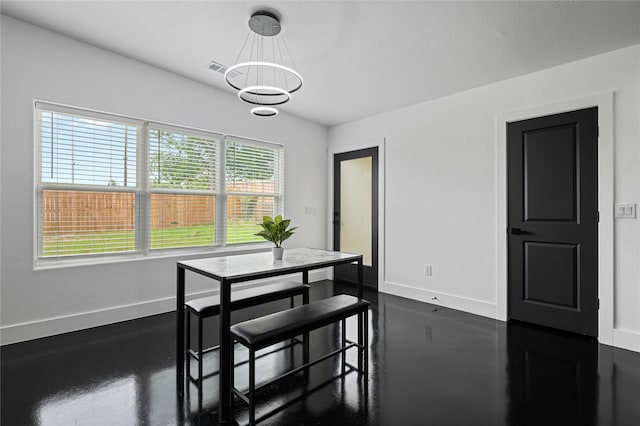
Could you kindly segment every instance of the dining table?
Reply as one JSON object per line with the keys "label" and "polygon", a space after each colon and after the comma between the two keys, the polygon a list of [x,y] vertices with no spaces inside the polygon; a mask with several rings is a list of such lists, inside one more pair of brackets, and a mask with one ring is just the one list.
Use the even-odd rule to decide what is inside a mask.
{"label": "dining table", "polygon": [[[233,346],[230,333],[231,321],[231,293],[233,284],[256,280],[264,282],[273,277],[302,273],[302,283],[309,284],[309,271],[338,265],[355,263],[357,268],[357,297],[362,300],[364,291],[363,276],[363,255],[312,248],[294,248],[285,250],[282,260],[275,260],[271,251],[246,254],[228,255],[181,261],[177,261],[176,312],[176,386],[179,398],[183,398],[185,389],[185,360],[186,356],[185,339],[185,317],[184,313],[185,293],[185,272],[190,271],[219,282],[220,308],[219,331],[219,357],[220,361],[219,372],[219,396],[218,415],[220,423],[225,423],[230,419],[233,401],[231,393],[231,374],[233,367],[231,353]],[[358,323],[358,341],[362,341],[363,327],[363,317],[359,314]],[[363,360],[359,358],[359,369]]]}

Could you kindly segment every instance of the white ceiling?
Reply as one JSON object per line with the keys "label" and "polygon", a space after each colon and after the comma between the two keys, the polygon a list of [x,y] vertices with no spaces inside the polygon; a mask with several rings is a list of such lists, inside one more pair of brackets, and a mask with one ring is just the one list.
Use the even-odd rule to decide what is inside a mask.
{"label": "white ceiling", "polygon": [[282,33],[305,81],[304,86],[282,110],[315,122],[329,126],[396,109],[538,70],[640,43],[640,2],[572,2],[564,1],[540,2],[375,1],[6,1],[1,2],[2,13],[230,92],[221,75],[206,69],[211,60],[230,66],[236,58],[248,31],[247,21],[253,12],[263,8],[281,14]]}

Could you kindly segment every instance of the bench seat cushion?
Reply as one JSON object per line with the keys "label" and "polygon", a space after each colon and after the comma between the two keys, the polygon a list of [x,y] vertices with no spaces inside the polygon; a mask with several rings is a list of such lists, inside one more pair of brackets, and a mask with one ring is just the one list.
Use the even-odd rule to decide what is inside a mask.
{"label": "bench seat cushion", "polygon": [[[258,286],[231,292],[231,309],[235,310],[253,306],[260,304],[282,299],[291,296],[302,294],[304,290],[309,288],[309,285],[297,282],[280,282],[276,283]],[[220,304],[220,299],[219,295],[205,297],[191,300],[185,303],[186,308],[195,313],[202,316],[210,316],[219,314]]]}
{"label": "bench seat cushion", "polygon": [[305,305],[300,306],[236,324],[231,327],[231,333],[234,338],[245,345],[258,349],[265,347],[335,322],[352,315],[363,311],[368,308],[369,303],[365,300],[360,300],[353,296],[343,294],[324,299]]}

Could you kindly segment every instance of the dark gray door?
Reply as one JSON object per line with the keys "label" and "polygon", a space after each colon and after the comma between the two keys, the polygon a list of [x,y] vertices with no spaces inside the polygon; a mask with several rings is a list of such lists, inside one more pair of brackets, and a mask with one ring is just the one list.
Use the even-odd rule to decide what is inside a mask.
{"label": "dark gray door", "polygon": [[[363,281],[366,286],[377,288],[378,264],[378,148],[375,147],[334,155],[334,215],[333,219],[334,229],[334,250],[363,254]],[[334,267],[334,280],[339,281],[357,283],[357,270],[355,265],[342,265]]]}
{"label": "dark gray door", "polygon": [[598,263],[597,158],[598,116],[597,107],[511,123],[507,127],[508,218],[509,318],[533,323],[597,337],[598,321]]}

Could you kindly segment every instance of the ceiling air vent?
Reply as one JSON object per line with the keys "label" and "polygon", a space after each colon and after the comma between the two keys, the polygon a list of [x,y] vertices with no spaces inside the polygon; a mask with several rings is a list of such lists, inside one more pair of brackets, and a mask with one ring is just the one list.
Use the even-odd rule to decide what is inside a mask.
{"label": "ceiling air vent", "polygon": [[[208,68],[213,71],[217,72],[224,75],[228,68],[227,66],[221,64],[214,61],[212,61],[208,64]],[[233,71],[230,73],[230,77],[234,78],[239,76],[243,74],[237,71]]]}

